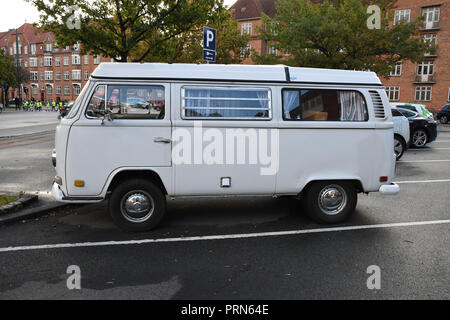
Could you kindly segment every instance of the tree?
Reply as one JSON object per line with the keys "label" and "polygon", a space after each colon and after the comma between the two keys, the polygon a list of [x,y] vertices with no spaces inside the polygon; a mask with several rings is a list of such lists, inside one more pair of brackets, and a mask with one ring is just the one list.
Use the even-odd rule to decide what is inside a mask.
{"label": "tree", "polygon": [[[17,74],[17,69],[14,65],[12,59],[4,54],[3,50],[0,50],[0,86],[6,93],[9,87],[14,87],[18,84],[17,78],[18,72]],[[3,101],[3,94],[1,98],[2,100],[4,105],[7,105],[7,101]]]}
{"label": "tree", "polygon": [[389,24],[393,17],[391,8],[395,5],[395,1],[380,0],[376,3],[381,9],[380,29],[369,29],[366,24],[370,16],[362,1],[356,0],[325,1],[321,4],[314,4],[309,0],[280,0],[277,4],[278,15],[272,19],[267,16],[263,17],[265,28],[261,30],[261,38],[268,41],[270,45],[281,51],[291,53],[288,58],[270,55],[256,55],[253,60],[257,63],[284,63],[295,66],[333,68],[353,70],[370,70],[386,76],[393,70],[395,63],[407,60],[418,62],[422,60],[425,53],[434,51],[436,47],[422,41],[418,34],[423,25],[423,18],[421,17],[411,22],[401,21],[393,26]]}
{"label": "tree", "polygon": [[57,43],[61,47],[78,43],[82,45],[82,53],[100,54],[106,57],[110,57],[119,62],[126,62],[130,60],[136,62],[144,61],[150,56],[159,56],[164,47],[173,39],[189,31],[209,20],[215,13],[223,9],[223,0],[98,0],[94,1],[86,0],[54,0],[50,2],[45,0],[27,0],[35,5],[41,14],[39,26],[48,31],[54,31]]}
{"label": "tree", "polygon": [[[202,54],[203,26],[205,25],[217,29],[216,48],[217,52],[216,57],[216,63],[231,64],[240,64],[246,56],[241,56],[241,49],[246,46],[250,39],[250,35],[242,35],[237,22],[233,20],[230,13],[224,8],[219,8],[210,19],[204,23],[198,24],[190,30],[179,35],[169,40],[157,50],[153,50],[153,55],[148,55],[144,61],[178,63],[202,63]],[[144,41],[135,55],[139,56],[141,52],[146,50],[149,44]]]}

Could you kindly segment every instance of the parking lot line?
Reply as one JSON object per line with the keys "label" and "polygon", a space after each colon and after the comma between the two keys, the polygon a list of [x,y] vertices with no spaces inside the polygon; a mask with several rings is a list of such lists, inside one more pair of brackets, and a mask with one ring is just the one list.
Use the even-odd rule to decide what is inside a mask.
{"label": "parking lot line", "polygon": [[437,180],[413,180],[399,181],[395,181],[395,183],[400,184],[417,183],[433,183],[446,182],[450,182],[450,179],[439,179]]}
{"label": "parking lot line", "polygon": [[431,148],[415,149],[410,151],[426,151],[441,150],[450,150],[450,148],[441,148],[437,147],[439,148]]}
{"label": "parking lot line", "polygon": [[309,229],[284,231],[256,233],[236,234],[186,237],[132,240],[122,241],[109,241],[95,242],[73,243],[51,244],[43,245],[21,246],[0,248],[0,253],[5,252],[11,252],[35,250],[88,247],[113,246],[120,245],[135,245],[155,243],[174,242],[187,242],[196,241],[217,240],[236,239],[251,238],[285,236],[315,233],[321,233],[346,231],[372,229],[402,227],[445,224],[449,224],[450,220],[432,220],[430,221],[422,221],[398,223],[379,224],[352,226]]}
{"label": "parking lot line", "polygon": [[404,163],[413,163],[430,162],[450,162],[450,160],[448,159],[444,159],[440,160],[402,160],[397,162],[397,164]]}

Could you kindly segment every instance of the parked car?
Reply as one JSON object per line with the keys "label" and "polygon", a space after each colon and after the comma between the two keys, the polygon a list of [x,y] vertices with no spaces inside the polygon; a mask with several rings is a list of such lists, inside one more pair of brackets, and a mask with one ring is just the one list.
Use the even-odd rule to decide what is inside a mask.
{"label": "parked car", "polygon": [[397,160],[399,160],[407,149],[409,145],[410,139],[410,133],[409,122],[407,118],[399,111],[395,109],[392,109],[392,114],[394,125],[394,152]]}
{"label": "parked car", "polygon": [[436,116],[437,120],[438,120],[443,124],[447,124],[449,120],[450,116],[450,104],[446,104],[439,110]]}
{"label": "parked car", "polygon": [[422,148],[427,144],[435,140],[437,136],[437,122],[426,117],[413,111],[407,109],[401,108],[395,108],[400,112],[408,119],[410,126],[410,145],[418,148]]}
{"label": "parked car", "polygon": [[426,106],[422,104],[402,103],[391,103],[391,107],[393,106],[406,109],[419,113],[419,114],[431,119],[434,120],[433,114],[428,110]]}
{"label": "parked car", "polygon": [[60,117],[64,117],[68,114],[74,103],[74,101],[71,101],[67,103],[64,103],[62,107],[60,109]]}

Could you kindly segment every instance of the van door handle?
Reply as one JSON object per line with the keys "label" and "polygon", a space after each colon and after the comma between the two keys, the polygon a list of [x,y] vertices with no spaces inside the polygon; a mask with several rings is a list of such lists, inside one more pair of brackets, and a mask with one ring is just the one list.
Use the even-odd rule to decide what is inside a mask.
{"label": "van door handle", "polygon": [[158,137],[153,140],[153,141],[157,143],[171,143],[171,139],[164,138],[160,137]]}

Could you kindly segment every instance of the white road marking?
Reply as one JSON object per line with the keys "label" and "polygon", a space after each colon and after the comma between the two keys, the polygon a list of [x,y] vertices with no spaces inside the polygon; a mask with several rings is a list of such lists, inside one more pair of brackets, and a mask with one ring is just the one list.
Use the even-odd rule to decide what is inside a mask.
{"label": "white road marking", "polygon": [[219,235],[170,238],[148,239],[137,240],[117,241],[90,242],[78,243],[68,243],[26,246],[8,247],[0,248],[0,252],[12,252],[32,250],[53,249],[67,248],[86,247],[114,246],[117,245],[136,245],[153,243],[176,242],[183,242],[232,239],[254,238],[263,237],[285,236],[305,234],[358,230],[386,228],[416,226],[427,225],[448,224],[450,223],[450,220],[438,220],[382,224],[364,225],[339,227],[323,228],[298,230],[256,233]]}
{"label": "white road marking", "polygon": [[395,183],[400,184],[417,183],[433,183],[446,182],[450,182],[450,179],[439,179],[437,180],[413,180],[399,181],[395,181]]}
{"label": "white road marking", "polygon": [[450,162],[450,160],[444,159],[442,160],[402,160],[397,162],[398,164],[403,163],[418,163],[425,162],[423,163],[430,162]]}
{"label": "white road marking", "polygon": [[410,150],[411,152],[420,151],[426,151],[441,150],[450,150],[450,148],[421,148],[423,149],[418,149]]}

